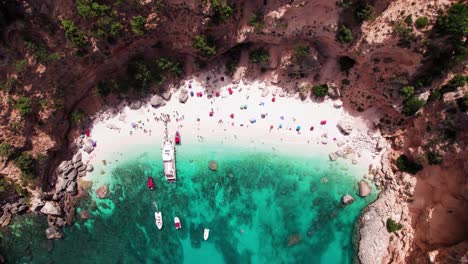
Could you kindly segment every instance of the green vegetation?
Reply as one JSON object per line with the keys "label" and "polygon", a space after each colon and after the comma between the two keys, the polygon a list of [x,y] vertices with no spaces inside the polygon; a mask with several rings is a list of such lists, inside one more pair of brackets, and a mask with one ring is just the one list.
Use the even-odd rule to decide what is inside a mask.
{"label": "green vegetation", "polygon": [[29,154],[24,152],[15,158],[14,162],[15,166],[19,168],[21,171],[21,180],[27,184],[28,184],[35,180],[35,176],[33,172],[34,170],[35,159]]}
{"label": "green vegetation", "polygon": [[403,112],[405,115],[410,116],[414,115],[420,108],[424,106],[425,103],[424,100],[419,99],[416,97],[413,96],[404,101],[402,113]]}
{"label": "green vegetation", "polygon": [[118,22],[115,22],[112,17],[107,16],[103,16],[105,17],[100,17],[94,24],[92,31],[94,36],[99,37],[97,38],[105,39],[110,38],[115,39],[120,35],[123,28],[122,24]]}
{"label": "green vegetation", "polygon": [[441,86],[440,90],[442,94],[449,93],[447,92],[452,92],[456,91],[457,88],[462,87],[466,84],[468,78],[460,74],[456,74],[448,83],[442,86]]}
{"label": "green vegetation", "polygon": [[15,69],[17,72],[21,72],[26,68],[28,64],[26,59],[21,59],[23,60],[19,60],[15,62]]}
{"label": "green vegetation", "polygon": [[391,233],[396,232],[402,229],[402,225],[396,222],[390,218],[388,218],[386,222],[386,227],[388,232]]}
{"label": "green vegetation", "polygon": [[211,8],[214,12],[214,14],[212,18],[212,22],[217,25],[232,16],[233,12],[232,7],[230,6],[226,3],[221,0],[211,0]]}
{"label": "green vegetation", "polygon": [[173,74],[178,77],[182,77],[185,74],[183,66],[179,61],[174,61],[173,58],[163,57],[160,58],[156,60],[156,65],[157,69],[159,72],[163,72],[171,74]]}
{"label": "green vegetation", "polygon": [[71,114],[71,121],[75,124],[79,124],[84,120],[85,116],[85,114],[83,110],[79,109],[74,111]]}
{"label": "green vegetation", "polygon": [[426,153],[427,160],[430,165],[437,165],[442,163],[442,158],[438,152],[434,151],[430,151]]}
{"label": "green vegetation", "polygon": [[360,5],[355,8],[354,13],[356,20],[360,23],[364,22],[364,21],[372,19],[373,15],[373,8],[371,5],[367,4],[363,5]]}
{"label": "green vegetation", "polygon": [[420,29],[424,28],[428,25],[429,21],[427,17],[420,17],[416,19],[415,24],[416,28]]}
{"label": "green vegetation", "polygon": [[259,48],[250,52],[249,53],[249,61],[253,63],[262,63],[264,64],[269,63],[270,59],[270,55],[268,50],[264,48]]}
{"label": "green vegetation", "polygon": [[400,96],[405,99],[407,99],[411,97],[414,93],[415,92],[415,88],[412,86],[405,86],[403,87],[399,90],[399,92]]}
{"label": "green vegetation", "polygon": [[460,111],[463,112],[467,112],[468,108],[468,94],[465,94],[464,96],[457,99],[456,101]]}
{"label": "green vegetation", "polygon": [[10,144],[6,142],[2,142],[1,144],[0,142],[0,156],[5,158],[9,158],[13,153],[13,148]]}
{"label": "green vegetation", "polygon": [[253,27],[257,30],[262,30],[264,27],[264,23],[263,18],[264,20],[264,14],[261,12],[254,12],[249,19],[248,24]]}
{"label": "green vegetation", "polygon": [[131,24],[131,28],[133,32],[139,35],[143,35],[146,31],[145,26],[146,22],[146,18],[140,15],[138,15],[133,17],[130,23]]}
{"label": "green vegetation", "polygon": [[413,23],[412,15],[411,14],[407,16],[404,20],[405,23],[409,26],[411,26]]}
{"label": "green vegetation", "polygon": [[6,92],[8,92],[14,88],[17,82],[18,82],[16,78],[10,77],[5,82],[1,82],[0,85],[0,89]]}
{"label": "green vegetation", "polygon": [[423,168],[421,165],[415,162],[410,160],[407,156],[403,154],[397,158],[396,163],[397,168],[401,171],[410,173],[411,174],[415,174]]}
{"label": "green vegetation", "polygon": [[394,34],[399,37],[398,47],[399,46],[403,48],[410,48],[412,43],[416,38],[413,32],[413,28],[412,26],[407,24],[407,23],[400,22],[394,25],[393,32]]}
{"label": "green vegetation", "polygon": [[321,85],[317,85],[313,86],[312,91],[315,96],[320,97],[325,97],[328,93],[328,86],[327,84],[323,84]]}
{"label": "green vegetation", "polygon": [[436,24],[438,31],[445,35],[449,35],[454,37],[463,38],[468,35],[468,8],[467,4],[460,1],[451,5],[447,13],[438,17]]}
{"label": "green vegetation", "polygon": [[25,40],[25,46],[28,51],[33,56],[40,62],[43,63],[48,63],[56,61],[60,59],[60,56],[56,53],[49,53],[46,45],[42,44],[39,44],[31,41]]}
{"label": "green vegetation", "polygon": [[432,102],[437,101],[442,98],[442,92],[441,94],[440,89],[438,89],[433,91],[432,91],[429,96],[428,101],[428,102]]}
{"label": "green vegetation", "polygon": [[62,25],[64,29],[66,38],[71,42],[77,47],[81,49],[84,49],[90,46],[90,43],[87,38],[85,34],[80,30],[78,28],[75,23],[71,20],[67,20],[66,19],[62,20]]}
{"label": "green vegetation", "polygon": [[229,76],[232,76],[240,60],[242,50],[248,48],[250,44],[246,43],[242,43],[235,46],[236,47],[231,48],[227,54],[228,55],[225,64],[225,74]]}
{"label": "green vegetation", "polygon": [[100,4],[98,2],[91,0],[77,0],[75,1],[78,12],[82,17],[97,17],[102,16],[109,12],[111,10],[110,6],[106,5]]}
{"label": "green vegetation", "polygon": [[107,79],[99,82],[98,81],[97,88],[97,92],[100,97],[105,97],[111,93],[114,89],[116,86],[115,80],[111,79]]}
{"label": "green vegetation", "polygon": [[134,61],[129,64],[127,69],[127,73],[130,79],[130,84],[133,85],[133,89],[141,91],[144,90],[148,90],[153,80],[153,78],[149,65],[148,65],[142,60],[136,60],[138,61]]}
{"label": "green vegetation", "polygon": [[347,56],[341,56],[340,58],[339,56],[339,61],[340,69],[342,72],[346,72],[348,74],[350,69],[353,68],[356,62],[355,60]]}
{"label": "green vegetation", "polygon": [[352,30],[344,25],[341,25],[339,28],[336,38],[338,42],[343,43],[349,43],[353,42],[353,39]]}
{"label": "green vegetation", "polygon": [[198,50],[200,54],[204,57],[210,57],[216,54],[217,50],[213,40],[209,37],[207,37],[203,35],[197,35],[199,36],[195,36],[193,43],[193,47]]}
{"label": "green vegetation", "polygon": [[32,112],[32,102],[31,98],[22,96],[18,98],[14,105],[14,109],[15,109],[19,110],[20,114],[24,117],[30,115]]}
{"label": "green vegetation", "polygon": [[301,65],[305,63],[303,62],[306,62],[310,55],[310,47],[308,46],[303,45],[299,45],[295,47],[294,52],[294,58],[295,62]]}

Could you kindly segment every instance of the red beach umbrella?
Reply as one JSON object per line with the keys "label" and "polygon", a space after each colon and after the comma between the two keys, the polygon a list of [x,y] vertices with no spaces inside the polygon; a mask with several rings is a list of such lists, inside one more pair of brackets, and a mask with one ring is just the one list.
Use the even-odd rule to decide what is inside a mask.
{"label": "red beach umbrella", "polygon": [[234,118],[234,114],[232,112],[230,115],[230,118],[234,119],[232,118]]}
{"label": "red beach umbrella", "polygon": [[216,97],[219,97],[221,95],[219,94],[221,93],[217,92],[215,93]]}
{"label": "red beach umbrella", "polygon": [[231,96],[233,94],[233,90],[230,88],[228,88],[228,91]]}
{"label": "red beach umbrella", "polygon": [[84,132],[84,133],[86,136],[87,137],[91,136],[90,135],[90,132],[87,128]]}
{"label": "red beach umbrella", "polygon": [[326,120],[322,120],[320,123],[322,125],[324,125],[328,122]]}
{"label": "red beach umbrella", "polygon": [[310,129],[310,131],[313,131],[314,130],[314,126],[311,126]]}
{"label": "red beach umbrella", "polygon": [[272,102],[275,102],[276,100],[276,98],[274,96],[272,99]]}
{"label": "red beach umbrella", "polygon": [[210,113],[209,111],[209,116],[212,117],[214,113],[213,112],[212,110]]}

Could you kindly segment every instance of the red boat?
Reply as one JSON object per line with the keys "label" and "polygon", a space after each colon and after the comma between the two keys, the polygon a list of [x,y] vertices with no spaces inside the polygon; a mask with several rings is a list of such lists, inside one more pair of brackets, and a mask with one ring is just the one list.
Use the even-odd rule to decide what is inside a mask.
{"label": "red boat", "polygon": [[175,143],[179,145],[180,143],[181,145],[181,140],[180,133],[177,131],[175,135]]}
{"label": "red boat", "polygon": [[153,179],[152,177],[148,177],[147,185],[150,190],[153,190],[154,188],[154,184]]}

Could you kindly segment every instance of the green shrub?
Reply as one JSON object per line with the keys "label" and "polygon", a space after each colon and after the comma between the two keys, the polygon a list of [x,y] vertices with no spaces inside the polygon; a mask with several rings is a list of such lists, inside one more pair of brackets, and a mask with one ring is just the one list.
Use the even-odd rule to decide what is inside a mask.
{"label": "green shrub", "polygon": [[25,46],[27,50],[31,53],[31,55],[35,57],[39,62],[44,63],[54,62],[55,61],[60,60],[60,58],[59,54],[55,53],[49,53],[46,45],[38,43],[35,43],[31,41],[25,41]]}
{"label": "green shrub", "polygon": [[15,166],[19,168],[23,173],[28,173],[26,174],[32,173],[33,168],[34,164],[34,159],[30,154],[22,152],[19,156],[15,158],[14,162]]}
{"label": "green shrub", "polygon": [[131,28],[133,32],[139,35],[143,35],[144,34],[146,30],[145,31],[146,18],[140,15],[138,15],[133,17],[130,23],[131,24]]}
{"label": "green shrub", "polygon": [[20,111],[21,116],[27,116],[31,114],[32,112],[32,102],[31,98],[30,98],[22,96],[18,98],[19,99],[15,102],[14,107],[16,109]]}
{"label": "green shrub", "polygon": [[434,151],[430,151],[426,153],[427,160],[430,165],[434,165],[441,164],[442,162],[442,158],[438,152]]}
{"label": "green shrub", "polygon": [[356,62],[355,60],[347,56],[341,56],[340,58],[339,56],[339,61],[340,69],[343,73],[344,72],[348,73],[351,68],[353,68]]}
{"label": "green shrub", "polygon": [[96,17],[105,15],[105,14],[111,10],[110,6],[104,5],[102,5],[97,2],[90,0],[77,0],[75,1],[78,12],[82,17]]}
{"label": "green shrub", "polygon": [[211,0],[211,8],[214,12],[212,19],[213,24],[218,24],[232,16],[233,12],[232,7],[225,3],[221,3],[221,1],[219,0]]}
{"label": "green shrub", "polygon": [[427,17],[420,17],[416,19],[415,24],[416,28],[420,29],[425,28],[428,24],[429,21]]}
{"label": "green shrub", "polygon": [[359,5],[356,9],[355,7],[354,13],[356,20],[360,23],[364,22],[364,21],[372,19],[373,15],[373,8],[371,5],[367,4],[363,5]]}
{"label": "green shrub", "polygon": [[448,9],[447,13],[438,17],[436,24],[438,31],[444,34],[458,37],[462,38],[468,36],[468,7],[466,3],[459,1],[459,2],[452,4],[450,8]]}
{"label": "green shrub", "polygon": [[195,36],[193,43],[193,47],[199,51],[200,55],[204,56],[205,57],[210,57],[216,54],[217,50],[213,40],[210,38],[203,35],[197,35],[199,36]]}
{"label": "green shrub", "polygon": [[410,160],[405,154],[401,155],[397,158],[396,163],[397,168],[401,171],[410,173],[411,174],[415,174],[423,168],[421,165],[415,162]]}
{"label": "green shrub", "polygon": [[244,48],[248,48],[249,44],[247,43],[243,43],[241,44],[234,46],[236,47],[231,48],[227,54],[228,56],[225,63],[225,74],[229,76],[232,76],[240,60],[241,55],[242,51]]}
{"label": "green shrub", "polygon": [[404,20],[405,23],[409,26],[413,24],[412,14],[411,16],[411,14],[407,16]]}
{"label": "green shrub", "polygon": [[295,47],[294,52],[294,60],[299,64],[303,64],[307,59],[310,55],[310,48],[309,46],[299,45]]}
{"label": "green shrub", "polygon": [[73,111],[71,114],[71,121],[75,124],[79,124],[84,120],[85,114],[82,109],[80,109]]}
{"label": "green shrub", "polygon": [[90,43],[87,38],[83,32],[79,30],[75,23],[73,21],[64,19],[63,21],[62,19],[62,25],[64,29],[66,38],[71,42],[77,47],[81,49],[84,49],[90,46]]}
{"label": "green shrub", "polygon": [[438,89],[433,91],[432,91],[429,96],[428,101],[428,102],[432,102],[437,101],[442,98],[442,92],[441,94],[440,89]]}
{"label": "green shrub", "polygon": [[178,61],[168,57],[162,57],[156,60],[156,65],[159,71],[162,72],[166,73],[173,74],[178,77],[182,77],[184,74],[184,66],[179,62]]}
{"label": "green shrub", "polygon": [[6,158],[10,157],[13,153],[13,148],[10,144],[6,142],[2,142],[1,144],[0,142],[0,156]]}
{"label": "green shrub", "polygon": [[327,84],[323,84],[321,85],[317,85],[313,86],[312,91],[315,96],[320,97],[325,97],[328,93],[328,86]]}
{"label": "green shrub", "polygon": [[450,92],[454,92],[457,88],[462,87],[464,86],[467,81],[467,78],[464,76],[460,74],[456,74],[447,84],[443,85],[440,89],[441,93],[444,94]]}
{"label": "green shrub", "polygon": [[398,23],[394,25],[393,32],[394,34],[399,37],[398,47],[399,46],[405,48],[409,48],[411,47],[411,43],[416,39],[415,35],[414,35],[412,26],[406,24],[401,22]]}
{"label": "green shrub", "polygon": [[424,106],[425,103],[424,100],[419,99],[416,97],[412,96],[406,100],[405,101],[403,105],[403,111],[402,111],[405,115],[410,116],[414,115],[420,108]]}
{"label": "green shrub", "polygon": [[141,91],[148,90],[153,80],[153,76],[150,69],[149,65],[148,65],[142,60],[138,60],[130,63],[127,68],[127,73],[129,77],[130,83],[133,87],[136,90]]}
{"label": "green shrub", "polygon": [[411,97],[414,93],[415,92],[415,88],[412,86],[405,86],[400,89],[399,93],[402,98],[407,99]]}
{"label": "green shrub", "polygon": [[402,229],[402,225],[396,222],[390,218],[388,218],[386,222],[386,227],[388,232],[391,233],[396,232]]}
{"label": "green shrub", "polygon": [[462,97],[458,98],[456,102],[457,102],[457,106],[458,106],[461,112],[467,112],[468,108],[468,94],[466,94]]}
{"label": "green shrub", "polygon": [[353,42],[353,39],[352,30],[344,25],[341,25],[339,28],[336,38],[338,42],[343,43],[349,43]]}
{"label": "green shrub", "polygon": [[249,19],[248,24],[253,27],[257,30],[262,30],[264,26],[264,21],[263,23],[264,15],[262,12],[254,12]]}
{"label": "green shrub", "polygon": [[110,27],[110,30],[109,35],[113,38],[115,38],[119,36],[120,35],[123,28],[122,24],[118,22],[113,22]]}
{"label": "green shrub", "polygon": [[249,61],[253,63],[269,63],[270,59],[270,55],[268,50],[264,48],[261,48],[254,50],[249,53]]}
{"label": "green shrub", "polygon": [[26,68],[28,64],[26,59],[24,59],[22,60],[16,61],[15,64],[15,69],[17,72],[21,72]]}

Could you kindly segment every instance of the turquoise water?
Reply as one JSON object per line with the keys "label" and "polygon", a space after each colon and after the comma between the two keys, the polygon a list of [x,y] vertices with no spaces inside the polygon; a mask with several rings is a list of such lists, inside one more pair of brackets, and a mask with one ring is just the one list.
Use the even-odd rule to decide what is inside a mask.
{"label": "turquoise water", "polygon": [[[199,146],[182,146],[177,149],[178,180],[176,184],[168,184],[163,177],[162,164],[158,147],[148,147],[135,155],[122,160],[106,173],[111,174],[110,195],[107,199],[95,201],[90,197],[81,201],[78,210],[89,210],[93,215],[92,219],[86,221],[78,219],[74,226],[65,229],[65,239],[57,241],[48,241],[43,238],[46,222],[44,216],[18,218],[10,229],[1,231],[0,251],[12,263],[222,263],[353,263],[356,254],[353,242],[356,221],[362,209],[375,198],[375,193],[365,199],[357,197],[357,181],[362,172],[342,164],[329,162],[327,157],[317,157],[312,154],[299,156],[263,152],[239,148]],[[155,200],[163,215],[164,225],[162,230],[158,230],[154,223]],[[357,199],[351,206],[343,207],[340,202],[341,195],[351,193]],[[156,188],[152,192],[146,188],[146,178],[149,174],[154,177]],[[208,170],[208,160],[217,160],[220,169],[215,172]],[[182,223],[182,230],[174,230],[173,217],[178,216]],[[208,241],[203,240],[203,228],[210,228],[210,236]]]}

